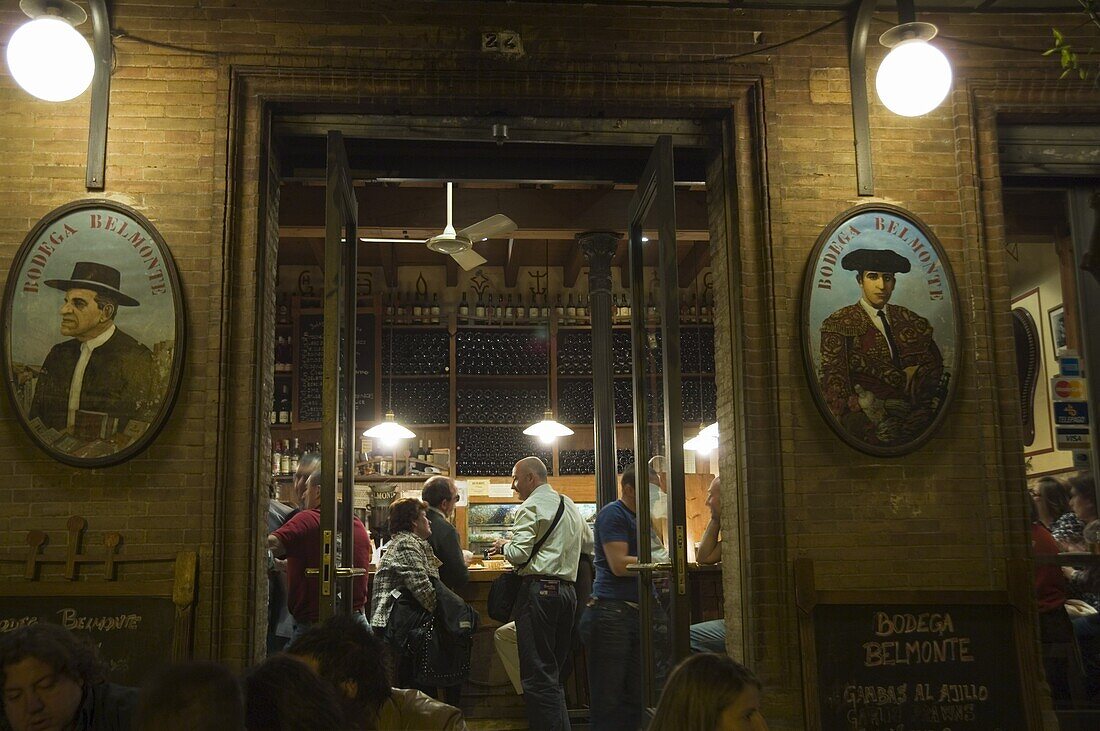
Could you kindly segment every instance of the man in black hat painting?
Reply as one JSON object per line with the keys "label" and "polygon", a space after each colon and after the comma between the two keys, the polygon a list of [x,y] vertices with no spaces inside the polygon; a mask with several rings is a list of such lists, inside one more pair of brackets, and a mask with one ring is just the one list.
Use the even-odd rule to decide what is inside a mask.
{"label": "man in black hat painting", "polygon": [[53,346],[43,363],[29,417],[40,419],[46,426],[87,439],[106,438],[125,429],[131,420],[150,421],[153,405],[154,362],[151,351],[114,324],[119,307],[137,307],[140,303],[120,290],[120,272],[113,267],[93,262],[76,262],[70,279],[45,281],[46,285],[66,292],[59,312],[61,316],[60,333],[70,339]]}
{"label": "man in black hat painting", "polygon": [[868,444],[878,446],[899,445],[916,438],[934,419],[942,400],[943,359],[928,321],[905,307],[889,304],[896,284],[896,274],[910,272],[911,262],[893,250],[861,248],[850,252],[840,261],[843,269],[855,272],[861,292],[860,301],[835,311],[821,324],[821,386],[829,408],[848,433]]}

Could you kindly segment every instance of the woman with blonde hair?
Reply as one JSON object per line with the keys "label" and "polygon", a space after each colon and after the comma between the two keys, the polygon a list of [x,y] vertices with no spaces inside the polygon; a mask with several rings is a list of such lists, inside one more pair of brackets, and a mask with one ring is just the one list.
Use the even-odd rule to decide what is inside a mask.
{"label": "woman with blonde hair", "polygon": [[762,685],[751,671],[727,656],[714,653],[702,653],[693,655],[679,664],[673,671],[662,694],[650,731],[767,731],[767,724],[759,710]]}

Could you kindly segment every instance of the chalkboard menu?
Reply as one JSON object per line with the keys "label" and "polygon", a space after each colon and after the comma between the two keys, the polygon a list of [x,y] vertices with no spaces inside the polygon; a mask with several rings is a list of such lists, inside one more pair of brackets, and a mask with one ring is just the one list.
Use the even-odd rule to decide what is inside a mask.
{"label": "chalkboard menu", "polygon": [[110,680],[121,685],[138,686],[153,672],[163,665],[173,661],[173,645],[177,619],[176,606],[170,597],[126,596],[0,596],[0,634],[29,624],[51,622],[91,637],[100,647],[101,656],[110,669]]}
{"label": "chalkboard menu", "polygon": [[988,731],[1026,730],[1027,726],[1021,705],[1011,605],[935,605],[871,604],[867,605],[817,605],[813,614],[817,662],[817,692],[823,730],[829,731],[875,729],[980,729]]}
{"label": "chalkboard menu", "polygon": [[[298,321],[298,336],[296,344],[298,351],[298,422],[318,422],[322,419],[324,323],[323,314],[301,314]],[[375,419],[374,372],[374,315],[361,315],[357,319],[355,390],[356,388],[356,419],[361,422]]]}
{"label": "chalkboard menu", "polygon": [[853,591],[820,591],[815,586],[812,560],[804,558],[795,560],[796,602],[798,606],[807,730],[834,731],[1025,731],[1039,723],[1035,684],[1038,662],[1024,612],[1032,588],[1022,561],[1006,561],[1006,573],[1011,591],[915,590]]}

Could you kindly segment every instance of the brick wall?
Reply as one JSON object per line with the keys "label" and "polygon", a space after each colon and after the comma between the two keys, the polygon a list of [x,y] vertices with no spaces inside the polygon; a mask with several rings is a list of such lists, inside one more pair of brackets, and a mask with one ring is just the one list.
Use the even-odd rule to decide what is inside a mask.
{"label": "brick wall", "polygon": [[[242,0],[196,4],[165,0],[157,4],[112,3],[114,29],[192,51],[149,45],[125,36],[116,40],[105,197],[127,202],[148,216],[167,240],[181,271],[188,312],[187,366],[174,414],[149,451],[119,467],[90,471],[56,465],[27,442],[5,399],[0,399],[1,549],[18,549],[29,527],[58,531],[72,512],[88,516],[92,542],[99,531],[120,530],[131,548],[200,547],[197,652],[245,663],[260,632],[250,611],[262,588],[259,572],[264,487],[262,423],[271,389],[256,375],[269,370],[271,302],[258,296],[270,282],[270,198],[263,182],[264,99],[299,99],[316,109],[340,102],[383,113],[479,114],[498,110],[541,115],[729,115],[730,156],[725,165],[725,228],[714,237],[720,314],[741,317],[719,328],[720,418],[744,429],[723,435],[725,488],[727,520],[739,528],[742,546],[729,545],[725,561],[745,560],[726,576],[727,607],[741,607],[731,626],[747,639],[734,643],[768,680],[775,727],[799,728],[798,649],[789,564],[798,555],[816,559],[821,587],[1003,588],[1002,559],[1025,555],[1021,461],[1016,421],[995,152],[997,114],[1017,110],[1057,119],[1058,112],[1096,110],[1100,97],[1057,78],[1056,64],[1033,54],[961,44],[954,37],[1043,50],[1051,26],[1072,27],[1077,18],[1000,15],[921,16],[939,24],[956,76],[954,91],[937,111],[913,121],[893,116],[871,99],[871,128],[878,199],[907,207],[930,225],[946,248],[961,296],[964,354],[953,411],[930,443],[912,456],[886,460],[855,453],[831,434],[810,398],[798,345],[801,277],[808,253],[821,228],[839,212],[857,203],[844,22],[768,53],[714,62],[715,57],[751,51],[754,30],[766,45],[809,32],[839,18],[835,13],[452,2],[357,3]],[[59,106],[31,100],[0,73],[0,271],[6,271],[25,233],[51,208],[89,195],[83,190],[87,97]],[[516,60],[481,55],[480,32],[501,27],[521,32],[526,55]],[[23,17],[10,3],[0,10],[0,37],[7,38]],[[869,63],[877,65],[883,50],[872,46]]]}

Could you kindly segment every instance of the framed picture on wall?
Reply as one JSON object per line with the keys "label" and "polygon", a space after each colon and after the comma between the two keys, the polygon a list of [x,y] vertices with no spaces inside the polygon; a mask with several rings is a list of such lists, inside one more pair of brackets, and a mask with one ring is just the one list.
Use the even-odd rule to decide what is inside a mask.
{"label": "framed picture on wall", "polygon": [[1064,306],[1061,304],[1048,310],[1048,320],[1050,328],[1051,339],[1054,352],[1054,357],[1057,358],[1061,350],[1067,346],[1067,341],[1065,325]]}
{"label": "framed picture on wall", "polygon": [[152,223],[136,210],[114,201],[91,199],[73,202],[51,211],[31,230],[14,258],[4,291],[2,348],[6,387],[15,415],[35,444],[56,460],[78,467],[103,467],[126,461],[147,447],[168,419],[181,381],[185,335],[185,315],[179,276],[170,250]]}
{"label": "framed picture on wall", "polygon": [[802,307],[802,347],[811,393],[825,420],[841,439],[856,449],[877,456],[898,456],[913,452],[929,440],[945,416],[956,386],[960,364],[961,330],[957,291],[950,266],[936,236],[912,213],[888,204],[867,204],[842,212],[822,231],[811,252],[804,279]]}

